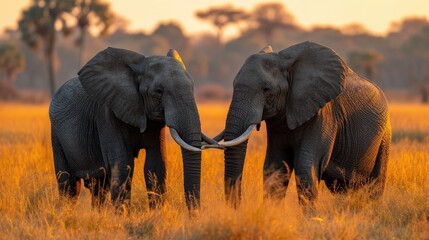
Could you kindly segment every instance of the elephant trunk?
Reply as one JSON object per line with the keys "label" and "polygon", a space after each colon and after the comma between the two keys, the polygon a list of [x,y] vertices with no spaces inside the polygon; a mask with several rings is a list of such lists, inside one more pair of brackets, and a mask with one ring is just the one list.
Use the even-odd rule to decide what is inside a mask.
{"label": "elephant trunk", "polygon": [[[166,122],[169,127],[175,129],[182,140],[191,146],[200,149],[201,147],[201,126],[197,108],[194,100],[180,105],[188,107],[185,109],[177,109],[179,114],[174,114],[170,117],[166,116]],[[198,207],[200,203],[200,190],[201,168],[201,151],[194,151],[181,147],[184,172],[184,185],[185,197],[188,208],[191,209]]]}
{"label": "elephant trunk", "polygon": [[186,203],[188,207],[188,209],[192,209],[200,207],[200,190],[201,168],[201,152],[193,152],[188,150],[182,149],[183,164],[184,170],[184,187]]}
{"label": "elephant trunk", "polygon": [[[181,147],[182,154],[184,173],[184,185],[185,197],[188,208],[190,209],[198,207],[200,204],[200,190],[201,168],[201,152],[197,152],[188,150]],[[192,146],[197,148],[201,148],[201,130],[199,118],[191,120],[193,121],[188,124],[192,127],[188,130],[185,130],[183,140]]]}
{"label": "elephant trunk", "polygon": [[[226,201],[236,208],[241,198],[241,180],[246,153],[248,140],[246,139],[245,141],[237,145],[229,147],[228,146],[224,153],[225,159],[225,170],[224,174],[225,186],[225,193]],[[246,108],[246,106],[239,106],[233,101],[229,110],[226,122],[226,127],[224,133],[224,138],[225,142],[236,139],[242,135],[253,124],[259,123],[261,119],[251,119],[259,116],[250,108]]]}

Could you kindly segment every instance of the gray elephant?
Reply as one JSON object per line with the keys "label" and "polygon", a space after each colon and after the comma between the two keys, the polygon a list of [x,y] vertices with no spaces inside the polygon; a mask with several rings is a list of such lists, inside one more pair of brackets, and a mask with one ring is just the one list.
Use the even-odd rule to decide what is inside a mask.
{"label": "gray elephant", "polygon": [[146,149],[146,156],[144,171],[150,206],[154,208],[161,199],[161,195],[166,191],[165,184],[166,172],[164,146],[165,142],[164,127],[168,126],[174,139],[181,145],[184,169],[184,188],[188,207],[198,206],[200,197],[201,143],[202,136],[199,117],[193,93],[193,82],[176,50],[170,50],[166,57],[158,56],[147,57],[128,50],[113,48],[108,48],[100,52],[81,69],[77,77],[66,82],[57,92],[53,98],[49,111],[51,122],[54,162],[60,195],[70,198],[75,198],[79,195],[81,179],[91,191],[93,205],[104,204],[107,193],[110,189],[112,203],[117,207],[129,205],[131,194],[131,184],[135,159],[140,149]]}
{"label": "gray elephant", "polygon": [[264,182],[275,175],[276,183],[266,184],[266,193],[283,198],[290,179],[291,171],[295,173],[300,204],[312,205],[318,194],[317,186],[320,180],[324,180],[327,186],[333,193],[342,192],[368,184],[374,197],[379,196],[384,190],[391,137],[391,130],[387,102],[383,93],[375,84],[353,72],[339,56],[330,48],[311,42],[303,42],[282,50],[278,53],[272,52],[271,47],[267,47],[260,52],[249,57],[244,64],[234,80],[233,96],[227,117],[225,131],[213,139],[219,141],[224,138],[226,142],[219,142],[221,146],[228,147],[225,151],[225,184],[226,198],[234,204],[240,197],[240,181],[245,158],[248,138],[252,130],[265,120],[267,131],[267,148],[264,166]]}

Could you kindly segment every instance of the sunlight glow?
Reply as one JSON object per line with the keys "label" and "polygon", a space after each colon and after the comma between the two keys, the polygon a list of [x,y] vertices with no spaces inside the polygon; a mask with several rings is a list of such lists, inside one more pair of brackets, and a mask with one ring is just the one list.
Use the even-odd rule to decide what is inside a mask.
{"label": "sunlight glow", "polygon": [[[315,25],[332,25],[338,27],[354,23],[359,23],[372,32],[379,34],[385,33],[389,28],[392,22],[397,22],[408,16],[416,16],[429,17],[429,1],[423,0],[411,0],[407,1],[395,0],[380,0],[376,1],[368,0],[352,0],[348,1],[336,0],[319,1],[319,0],[293,0],[289,1],[277,1],[285,4],[287,10],[292,13],[295,17],[296,22],[304,27],[308,28]],[[195,16],[195,11],[214,6],[224,5],[231,2],[223,0],[206,0],[202,1],[194,0],[177,1],[167,0],[158,0],[154,2],[135,0],[128,0],[125,2],[121,0],[104,0],[111,3],[114,11],[129,21],[129,29],[132,31],[151,31],[161,22],[176,21],[182,24],[185,29],[188,33],[207,32],[215,32],[211,25],[199,20]],[[29,4],[32,0],[23,0],[19,1],[4,1],[0,10],[0,31],[2,31],[7,27],[17,28],[16,22],[20,17],[22,9]],[[238,0],[233,2],[234,6],[243,8],[249,11],[252,10],[257,3],[274,2],[271,0]],[[226,35],[233,35],[237,30],[233,28],[226,28]]]}

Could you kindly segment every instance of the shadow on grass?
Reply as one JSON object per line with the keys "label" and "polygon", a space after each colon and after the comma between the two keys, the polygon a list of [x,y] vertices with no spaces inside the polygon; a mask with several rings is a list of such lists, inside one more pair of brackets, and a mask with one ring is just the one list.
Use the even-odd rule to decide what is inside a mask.
{"label": "shadow on grass", "polygon": [[392,139],[392,143],[397,143],[403,140],[414,141],[414,142],[423,143],[429,141],[429,132],[408,131],[407,131],[393,131]]}

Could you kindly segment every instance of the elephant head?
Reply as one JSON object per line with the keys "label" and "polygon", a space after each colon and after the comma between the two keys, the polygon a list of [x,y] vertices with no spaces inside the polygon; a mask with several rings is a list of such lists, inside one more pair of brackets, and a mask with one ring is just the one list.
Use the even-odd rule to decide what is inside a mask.
{"label": "elephant head", "polygon": [[186,200],[189,206],[199,201],[201,161],[201,142],[202,136],[199,116],[194,97],[193,90],[194,84],[179,55],[175,50],[170,50],[167,56],[157,56],[147,57],[128,50],[113,48],[107,48],[99,53],[86,64],[78,74],[83,87],[89,96],[98,103],[107,106],[119,120],[137,128],[142,133],[147,130],[148,121],[164,122],[169,128],[174,139],[182,148],[182,153],[184,165],[184,176]]}
{"label": "elephant head", "polygon": [[281,121],[285,124],[286,131],[292,131],[311,119],[323,106],[341,93],[348,67],[334,51],[328,48],[312,42],[304,42],[290,47],[277,53],[271,51],[271,47],[267,47],[260,52],[251,56],[247,59],[234,80],[233,87],[233,96],[227,117],[225,131],[213,139],[220,141],[223,137],[226,142],[219,142],[221,146],[228,147],[225,151],[225,188],[227,200],[235,202],[240,196],[240,185],[239,181],[242,174],[247,145],[247,141],[252,130],[264,120]]}

